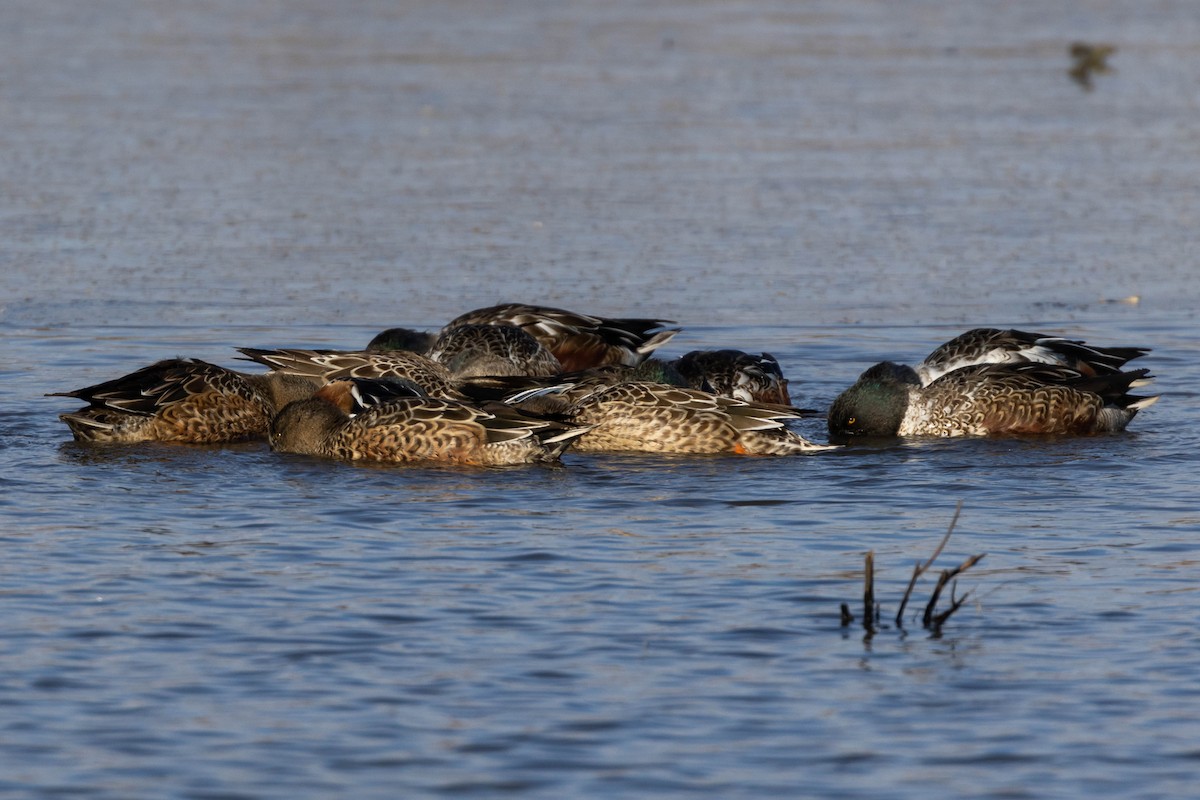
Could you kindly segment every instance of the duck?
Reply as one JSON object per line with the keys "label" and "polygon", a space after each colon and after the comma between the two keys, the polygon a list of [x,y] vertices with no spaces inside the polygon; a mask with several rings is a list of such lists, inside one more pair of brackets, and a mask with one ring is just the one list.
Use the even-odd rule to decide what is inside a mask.
{"label": "duck", "polygon": [[687,353],[672,362],[673,367],[682,375],[690,387],[739,400],[787,405],[791,404],[787,381],[776,358],[768,353],[754,355],[735,349],[697,350]]}
{"label": "duck", "polygon": [[492,325],[468,323],[449,327],[438,336],[428,352],[428,357],[446,366],[457,380],[481,376],[549,376],[563,372],[563,365],[544,345],[520,327],[501,324]]}
{"label": "duck", "polygon": [[786,406],[803,415],[813,415],[816,411],[791,407],[787,384],[775,358],[767,354],[754,356],[739,350],[693,351],[677,359],[648,358],[635,366],[608,365],[549,376],[476,376],[459,383],[459,389],[473,398],[502,400],[538,413],[568,413],[571,405],[597,389],[627,382],[656,383],[678,388],[693,389],[722,397],[753,403]]}
{"label": "duck", "polygon": [[559,462],[561,453],[589,429],[550,420],[531,417],[500,403],[481,405],[434,397],[396,397],[363,405],[355,390],[362,385],[352,380],[335,380],[318,389],[311,397],[287,404],[272,421],[268,437],[274,451],[343,460],[394,463],[432,462],[466,466],[506,466]]}
{"label": "duck", "polygon": [[279,373],[246,374],[197,359],[173,358],[159,361],[118,378],[76,390],[46,395],[78,398],[89,404],[78,411],[59,415],[61,420],[69,427],[76,441],[94,443],[166,442],[196,444],[213,444],[265,438],[273,415],[289,403],[312,395],[321,384],[310,378]]}
{"label": "duck", "polygon": [[829,440],[843,442],[856,437],[1043,435],[1086,435],[1123,431],[1138,412],[1154,404],[1160,397],[1131,395],[1129,389],[1150,383],[1149,370],[1115,371],[1092,375],[1068,366],[1036,362],[975,364],[953,370],[925,384],[915,368],[885,361],[865,370],[856,383],[836,398],[828,413]]}
{"label": "duck", "polygon": [[575,450],[582,452],[621,452],[683,454],[788,455],[834,449],[829,445],[815,444],[785,426],[786,421],[799,418],[802,413],[787,406],[743,401],[702,391],[643,381],[626,381],[594,388],[573,404],[568,415],[572,423],[589,427],[575,445]]}
{"label": "duck", "polygon": [[519,327],[543,344],[559,361],[564,371],[574,371],[611,364],[635,366],[673,338],[682,329],[676,328],[662,329],[673,322],[669,320],[630,318],[608,318],[578,313],[554,307],[509,303],[470,311],[452,320],[445,329],[469,324],[508,325]]}
{"label": "duck", "polygon": [[324,383],[351,378],[393,378],[411,381],[432,397],[461,400],[466,399],[456,387],[456,380],[446,366],[419,353],[401,350],[378,352],[288,348],[268,349],[243,347],[238,349],[244,358],[269,367],[276,372],[306,377]]}
{"label": "duck", "polygon": [[981,327],[969,330],[937,347],[919,364],[914,368],[923,386],[947,373],[965,366],[988,363],[1044,363],[1068,367],[1088,376],[1094,376],[1119,372],[1127,362],[1150,353],[1150,348],[1132,347],[1094,347],[1083,341],[1057,336],[1012,329]]}

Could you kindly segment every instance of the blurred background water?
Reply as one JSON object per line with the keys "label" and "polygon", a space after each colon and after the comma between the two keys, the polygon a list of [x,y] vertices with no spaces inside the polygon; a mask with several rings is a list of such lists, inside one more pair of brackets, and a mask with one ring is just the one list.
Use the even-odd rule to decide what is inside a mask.
{"label": "blurred background water", "polygon": [[[10,2],[0,32],[0,483],[0,794],[44,797],[722,796],[956,797],[1188,796],[1200,777],[1197,616],[1196,230],[1200,221],[1200,19],[1190,3],[705,2],[632,3]],[[74,404],[46,397],[180,354],[236,366],[234,346],[358,346],[392,324],[434,328],[463,311],[504,301],[540,302],[603,315],[674,318],[686,329],[667,350],[730,346],[777,355],[801,404],[822,408],[873,361],[914,361],[967,326],[1012,325],[1116,345],[1146,345],[1163,399],[1120,436],[1081,439],[916,442],[780,460],[566,455],[564,467],[489,471],[363,467],[278,456],[259,443],[222,447],[79,448],[55,416]],[[988,552],[959,585],[973,596],[940,633],[839,626],[838,604],[859,604],[863,552],[874,549],[885,617],[894,613],[913,563],[931,554],[961,499],[964,511],[941,565]],[[1068,77],[1072,41],[1115,43],[1112,67],[1086,90]],[[824,440],[820,419],[799,427]]]}

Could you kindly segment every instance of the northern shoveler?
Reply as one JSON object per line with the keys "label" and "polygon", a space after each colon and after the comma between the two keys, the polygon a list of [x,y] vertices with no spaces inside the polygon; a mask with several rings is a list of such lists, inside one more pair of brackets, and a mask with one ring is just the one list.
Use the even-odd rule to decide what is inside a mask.
{"label": "northern shoveler", "polygon": [[678,333],[678,328],[659,330],[671,322],[666,320],[623,318],[606,318],[576,313],[556,308],[519,304],[506,304],[468,312],[451,321],[446,329],[469,324],[510,325],[521,328],[544,345],[560,362],[564,370],[573,371],[611,364],[636,365]]}
{"label": "northern shoveler", "polygon": [[428,353],[430,358],[446,366],[457,379],[483,376],[549,376],[563,372],[562,364],[544,345],[521,328],[512,325],[464,324],[446,328],[437,339]]}
{"label": "northern shoveler", "polygon": [[597,452],[712,453],[733,453],[753,455],[785,455],[831,449],[828,445],[814,444],[786,427],[785,421],[801,416],[797,410],[784,406],[745,402],[701,391],[643,382],[624,382],[595,389],[573,405],[570,416],[574,422],[592,427],[577,441],[576,450]]}
{"label": "northern shoveler", "polygon": [[363,351],[340,351],[330,350],[237,348],[248,359],[267,366],[275,371],[314,378],[326,383],[355,377],[374,378],[396,378],[410,381],[420,387],[430,396],[452,399],[464,399],[455,387],[455,380],[445,366],[421,354],[407,351],[396,351],[385,353],[371,353]]}
{"label": "northern shoveler", "polygon": [[190,443],[218,443],[265,437],[272,416],[288,402],[311,396],[321,383],[308,378],[272,373],[257,375],[241,373],[196,359],[165,359],[116,379],[76,390],[48,395],[73,397],[86,401],[89,405],[79,411],[60,415],[78,441],[102,443],[128,443],[152,441]]}
{"label": "northern shoveler", "polygon": [[863,373],[855,384],[834,400],[827,419],[832,442],[858,436],[955,436],[1011,434],[1093,434],[1123,430],[1138,411],[1157,402],[1158,396],[1141,397],[1128,394],[1131,388],[1149,383],[1148,369],[1092,375],[1067,367],[1043,363],[983,364],[959,368],[924,385],[916,369],[905,366],[883,361]]}
{"label": "northern shoveler", "polygon": [[289,404],[275,417],[270,430],[270,445],[277,451],[348,460],[365,460],[394,463],[435,462],[477,466],[500,466],[557,461],[561,453],[588,428],[532,418],[501,404],[478,406],[452,400],[432,398],[400,398],[363,408],[360,413],[351,415],[353,382],[341,380],[325,385],[312,397]]}
{"label": "northern shoveler", "polygon": [[927,385],[942,375],[965,366],[989,363],[1043,363],[1065,366],[1090,376],[1119,372],[1127,362],[1151,352],[1146,348],[1125,347],[1119,348],[1103,348],[1091,346],[1082,341],[1012,329],[978,328],[968,331],[941,345],[914,368],[923,385]]}
{"label": "northern shoveler", "polygon": [[787,387],[788,383],[776,359],[771,355],[766,353],[756,356],[734,349],[689,352],[673,362],[675,367],[692,388],[749,402],[760,402],[787,405],[791,403]]}

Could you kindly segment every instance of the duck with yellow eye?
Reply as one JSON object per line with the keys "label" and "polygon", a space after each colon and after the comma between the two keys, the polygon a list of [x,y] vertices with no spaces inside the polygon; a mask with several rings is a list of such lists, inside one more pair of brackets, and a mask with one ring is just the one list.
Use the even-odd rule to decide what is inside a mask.
{"label": "duck with yellow eye", "polygon": [[837,437],[842,443],[851,437],[879,437],[896,436],[903,422],[909,403],[909,391],[921,389],[921,382],[915,370],[907,366],[889,362],[881,362],[865,371],[854,385],[835,400],[828,413],[828,425],[831,437]]}

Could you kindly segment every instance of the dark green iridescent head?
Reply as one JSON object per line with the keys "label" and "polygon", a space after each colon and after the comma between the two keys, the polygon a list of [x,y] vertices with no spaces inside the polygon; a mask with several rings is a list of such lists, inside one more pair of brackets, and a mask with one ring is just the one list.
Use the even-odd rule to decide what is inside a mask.
{"label": "dark green iridescent head", "polygon": [[884,361],[864,372],[855,384],[841,394],[833,403],[828,414],[828,425],[831,441],[842,443],[853,437],[896,437],[908,406],[909,387],[920,384],[911,368]]}

